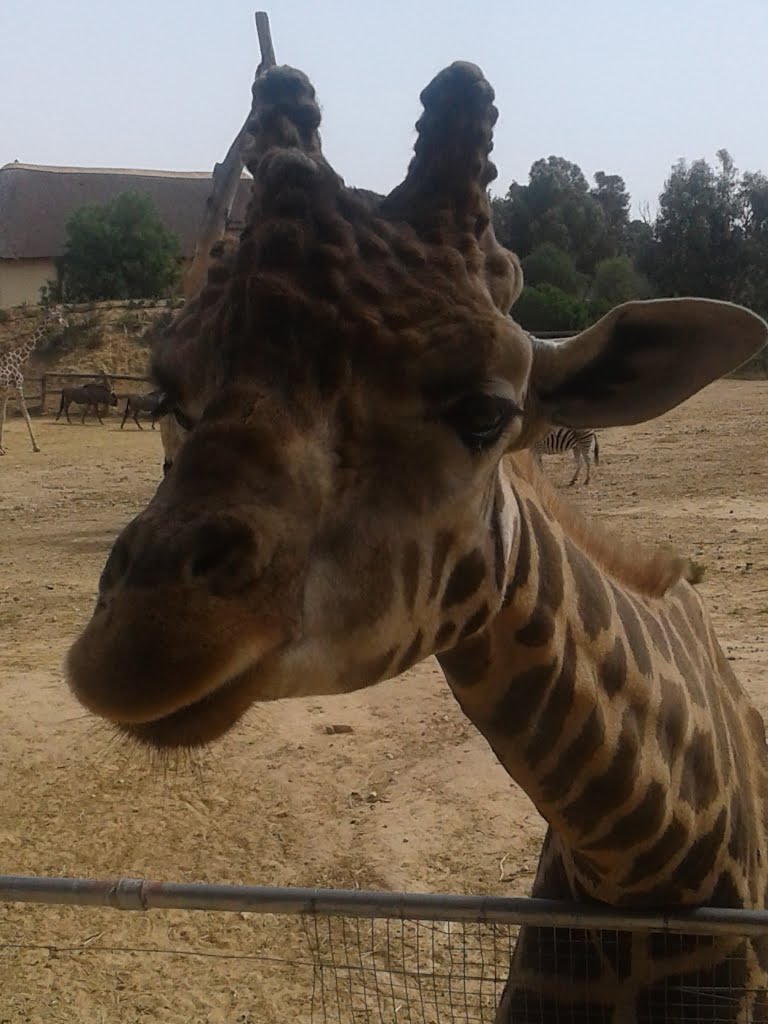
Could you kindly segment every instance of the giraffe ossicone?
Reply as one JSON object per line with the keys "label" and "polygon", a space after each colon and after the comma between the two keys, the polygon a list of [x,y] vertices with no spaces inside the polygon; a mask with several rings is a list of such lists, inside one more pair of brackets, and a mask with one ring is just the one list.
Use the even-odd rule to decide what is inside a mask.
{"label": "giraffe ossicone", "polygon": [[[565,343],[535,341],[516,325],[509,311],[523,284],[519,261],[494,239],[487,193],[495,112],[492,90],[476,66],[457,62],[425,88],[414,156],[403,183],[381,201],[348,188],[321,153],[319,108],[309,79],[290,68],[273,68],[255,82],[249,163],[254,182],[246,228],[212,266],[205,290],[182,311],[153,357],[153,374],[171,415],[162,427],[168,472],[147,507],[119,535],[103,571],[94,615],[67,655],[68,683],[83,706],[154,747],[195,746],[222,736],[255,701],[352,691],[395,675],[436,653],[458,703],[550,825],[534,889],[536,895],[638,906],[714,904],[763,907],[768,883],[765,825],[766,751],[763,724],[724,657],[700,597],[685,579],[683,560],[618,544],[561,504],[526,450],[554,424],[587,429],[642,422],[668,411],[763,347],[768,327],[757,315],[725,302],[691,299],[629,302]],[[497,1020],[561,1020],[648,1021],[658,998],[683,1000],[698,970],[697,1004],[729,1020],[766,1019],[766,944],[716,939],[706,947],[663,936],[626,944],[616,934],[524,929]],[[719,990],[726,967],[743,991],[724,1008]]]}
{"label": "giraffe ossicone", "polygon": [[0,356],[0,455],[6,454],[3,444],[3,433],[6,419],[7,405],[11,392],[15,392],[31,441],[33,450],[36,454],[40,449],[35,438],[23,391],[24,378],[23,370],[32,352],[49,330],[55,325],[68,326],[66,321],[57,307],[51,307],[45,310],[43,320],[29,339]]}

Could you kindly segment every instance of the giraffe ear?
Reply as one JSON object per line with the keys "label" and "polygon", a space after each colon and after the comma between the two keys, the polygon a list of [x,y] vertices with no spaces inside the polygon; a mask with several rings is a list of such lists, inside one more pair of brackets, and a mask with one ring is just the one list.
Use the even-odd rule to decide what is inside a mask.
{"label": "giraffe ear", "polygon": [[559,343],[533,339],[533,358],[529,389],[532,418],[569,426],[595,428],[635,424],[658,416],[677,406],[711,382],[738,367],[763,347],[768,339],[768,323],[743,307],[715,300],[682,298],[630,302],[617,307],[584,332]]}

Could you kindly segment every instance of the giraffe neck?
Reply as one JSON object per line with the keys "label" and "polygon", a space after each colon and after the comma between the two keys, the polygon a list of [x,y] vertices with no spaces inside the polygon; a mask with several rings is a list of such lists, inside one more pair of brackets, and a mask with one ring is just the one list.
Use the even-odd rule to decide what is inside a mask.
{"label": "giraffe neck", "polygon": [[12,383],[21,377],[21,371],[43,334],[42,328],[29,339],[19,346],[10,351],[5,357],[0,365],[7,383]]}
{"label": "giraffe neck", "polygon": [[681,579],[659,597],[645,595],[600,567],[540,500],[535,476],[499,487],[517,538],[508,564],[505,603],[487,629],[438,656],[455,696],[511,776],[523,787],[551,827],[549,847],[574,896],[637,904],[720,902],[726,905],[763,906],[766,854],[763,802],[765,743],[762,721],[749,704],[719,646],[695,590]]}
{"label": "giraffe neck", "polygon": [[27,361],[45,333],[45,326],[40,326],[31,338],[13,351],[17,361],[17,365],[21,366]]}

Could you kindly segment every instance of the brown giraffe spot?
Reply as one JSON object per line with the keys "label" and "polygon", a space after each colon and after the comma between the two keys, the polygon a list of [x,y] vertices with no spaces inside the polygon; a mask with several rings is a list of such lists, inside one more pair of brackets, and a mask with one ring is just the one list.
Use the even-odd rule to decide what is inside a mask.
{"label": "brown giraffe spot", "polygon": [[676,631],[670,630],[668,635],[673,660],[685,684],[687,694],[699,707],[707,707],[703,689],[699,680],[699,672],[694,666],[689,658],[682,640]]}
{"label": "brown giraffe spot", "polygon": [[689,719],[689,712],[680,687],[662,674],[659,679],[661,697],[657,720],[656,735],[663,763],[670,763],[679,756]]}
{"label": "brown giraffe spot", "polygon": [[696,729],[690,740],[684,755],[680,791],[680,797],[697,811],[707,808],[720,793],[719,777],[715,761],[715,754],[712,739],[708,733]]}
{"label": "brown giraffe spot", "polygon": [[487,569],[485,559],[480,549],[474,549],[459,560],[450,575],[442,599],[442,607],[446,609],[465,602],[478,590],[485,578]]}
{"label": "brown giraffe spot", "polygon": [[[565,899],[571,895],[561,856],[551,856],[545,865],[538,869],[532,894],[538,898]],[[542,858],[546,855],[542,852]]]}
{"label": "brown giraffe spot", "polygon": [[599,672],[599,679],[605,692],[609,697],[615,695],[624,685],[627,675],[627,664],[623,638],[617,637],[611,649],[602,661]]}
{"label": "brown giraffe spot", "polygon": [[518,529],[519,533],[518,548],[512,579],[505,592],[504,601],[505,605],[509,604],[512,600],[516,591],[527,583],[531,569],[531,547],[530,526],[525,516],[522,502],[519,507]]}
{"label": "brown giraffe spot", "polygon": [[714,731],[714,736],[717,753],[717,759],[721,773],[720,777],[722,785],[729,784],[734,766],[736,767],[739,777],[747,777],[741,772],[751,773],[751,767],[749,761],[751,753],[742,739],[744,732],[744,724],[739,708],[734,707],[728,695],[721,693],[710,693],[710,717]]}
{"label": "brown giraffe spot", "polygon": [[535,541],[538,547],[539,559],[538,569],[539,581],[537,603],[553,611],[558,611],[562,605],[564,594],[562,555],[560,546],[557,542],[547,521],[536,506],[528,501],[527,508]]}
{"label": "brown giraffe spot", "polygon": [[742,712],[747,725],[750,731],[752,740],[757,744],[758,750],[761,756],[765,754],[766,740],[766,728],[764,720],[759,711],[754,706],[748,705]]}
{"label": "brown giraffe spot", "polygon": [[535,729],[524,749],[524,756],[533,770],[540,762],[551,750],[559,738],[573,704],[576,669],[576,654],[575,643],[569,627],[566,634],[560,670],[549,689],[546,701],[536,723]]}
{"label": "brown giraffe spot", "polygon": [[486,622],[490,614],[490,606],[486,603],[484,603],[466,622],[459,635],[459,641],[465,639],[478,631]]}
{"label": "brown giraffe spot", "polygon": [[[535,1022],[535,1024],[560,1024],[564,1022],[571,1024],[612,1024],[615,1020],[613,1007],[604,1004],[561,996],[556,998],[545,998],[541,993],[541,988],[533,988],[517,987],[503,1003],[504,1020],[510,1024],[518,1022]],[[574,959],[573,949],[569,944],[568,932],[561,929],[556,933],[562,946],[571,950],[570,957]]]}
{"label": "brown giraffe spot", "polygon": [[660,961],[694,953],[697,949],[706,948],[711,948],[715,941],[714,936],[655,932],[650,935],[649,951],[652,959],[656,961]]}
{"label": "brown giraffe spot", "polygon": [[486,633],[467,640],[455,647],[438,654],[438,660],[443,669],[452,681],[460,685],[471,685],[481,682],[486,675],[490,664],[491,652],[490,638]]}
{"label": "brown giraffe spot", "polygon": [[591,896],[590,890],[583,884],[582,879],[585,879],[593,887],[600,883],[601,877],[599,873],[594,867],[594,863],[588,856],[583,853],[577,851],[572,854],[573,864],[579,876],[575,879],[575,885],[580,898],[590,900]]}
{"label": "brown giraffe spot", "polygon": [[368,660],[356,669],[354,674],[355,678],[349,680],[350,684],[357,685],[362,680],[367,680],[376,681],[385,678],[388,672],[391,667],[398,650],[397,646],[393,646],[383,653]]}
{"label": "brown giraffe spot", "polygon": [[405,546],[402,559],[403,588],[406,605],[409,611],[413,610],[418,587],[420,567],[420,552],[419,545],[414,541],[409,541]]}
{"label": "brown giraffe spot", "polygon": [[397,664],[396,672],[397,676],[418,661],[423,641],[423,632],[419,630],[411,643]]}
{"label": "brown giraffe spot", "polygon": [[603,816],[609,814],[629,798],[634,788],[640,750],[640,740],[633,715],[628,712],[623,716],[621,733],[611,762],[603,773],[589,780],[578,797],[566,806],[562,813],[565,820],[571,827],[584,827],[585,823],[597,821]]}
{"label": "brown giraffe spot", "polygon": [[711,830],[698,838],[691,846],[688,852],[675,870],[672,881],[676,882],[681,888],[692,890],[697,889],[702,881],[711,873],[723,848],[725,837],[727,818],[727,812],[724,807],[719,814]]}
{"label": "brown giraffe spot", "polygon": [[739,908],[744,906],[744,896],[732,874],[726,871],[721,874],[713,891],[708,901],[708,905],[713,906],[729,908]]}
{"label": "brown giraffe spot", "polygon": [[578,615],[586,634],[590,639],[595,640],[601,632],[609,628],[612,618],[612,610],[605,587],[597,570],[570,540],[566,545],[566,551],[576,587],[577,605]]}
{"label": "brown giraffe spot", "polygon": [[[753,1009],[753,1020],[758,1024],[764,1024],[768,1019],[768,989],[764,988],[760,988],[756,994]],[[752,946],[757,949],[758,960],[762,969],[767,969],[764,962],[767,952],[765,940],[752,940]]]}
{"label": "brown giraffe spot", "polygon": [[605,742],[605,724],[602,710],[596,706],[590,713],[578,734],[561,755],[557,764],[540,782],[542,793],[546,800],[555,801],[562,799],[573,785],[582,766],[588,763]]}
{"label": "brown giraffe spot", "polygon": [[683,823],[675,816],[665,831],[656,843],[637,857],[631,870],[621,881],[621,887],[627,889],[635,887],[648,878],[652,878],[668,864],[684,847],[688,837],[688,833]]}
{"label": "brown giraffe spot", "polygon": [[433,648],[435,652],[439,652],[449,642],[456,632],[457,628],[456,623],[448,621],[442,624],[439,628],[433,643]]}
{"label": "brown giraffe spot", "polygon": [[516,734],[527,728],[539,707],[557,668],[557,660],[530,667],[517,675],[508,686],[506,691],[497,703],[491,717],[491,725],[501,733]]}
{"label": "brown giraffe spot", "polygon": [[665,660],[669,661],[671,658],[671,653],[667,636],[662,623],[657,616],[649,609],[644,601],[637,601],[636,608],[649,636],[654,649],[660,653]]}
{"label": "brown giraffe spot", "polygon": [[683,613],[677,601],[671,601],[669,608],[669,616],[671,624],[681,641],[691,661],[695,663],[699,672],[705,662],[704,655],[704,648],[698,636],[693,632],[689,620]]}
{"label": "brown giraffe spot", "polygon": [[588,850],[625,850],[642,843],[657,833],[663,822],[666,810],[665,801],[665,788],[655,780],[649,786],[643,798],[635,808],[616,821],[609,831],[598,839],[592,841],[584,847]]}
{"label": "brown giraffe spot", "polygon": [[503,590],[506,576],[506,562],[504,552],[502,518],[502,511],[503,505],[501,494],[497,491],[495,498],[491,522],[491,528],[494,550],[494,577],[498,593]]}
{"label": "brown giraffe spot", "polygon": [[749,854],[751,845],[750,840],[750,832],[744,811],[742,794],[737,791],[732,795],[730,809],[730,838],[728,848],[730,856],[737,862],[744,863]]}
{"label": "brown giraffe spot", "polygon": [[442,583],[443,573],[448,554],[453,543],[453,533],[442,529],[436,536],[432,553],[431,576],[428,598],[432,600],[436,597]]}
{"label": "brown giraffe spot", "polygon": [[620,981],[626,980],[632,972],[633,960],[633,944],[635,937],[632,933],[615,930],[601,930],[591,934],[595,935],[603,958],[608,961],[614,973]]}
{"label": "brown giraffe spot", "polygon": [[530,619],[526,625],[515,632],[515,640],[525,646],[543,646],[549,643],[555,634],[555,620],[547,608],[537,605],[534,609]]}
{"label": "brown giraffe spot", "polygon": [[[571,980],[595,980],[602,975],[602,966],[597,949],[586,929],[558,929],[550,927],[526,926],[521,936],[522,947],[519,953],[523,967],[538,974],[546,973],[562,983]],[[574,948],[578,949],[578,955],[574,955]],[[574,1018],[566,1017],[569,1021]]]}
{"label": "brown giraffe spot", "polygon": [[667,975],[662,982],[646,989],[638,996],[635,1006],[636,1020],[644,1022],[661,1021],[673,1021],[677,1024],[734,1024],[743,1018],[739,1013],[741,998],[724,998],[724,993],[737,993],[744,988],[746,977],[746,942],[741,942],[730,956],[713,965],[701,965],[687,972]]}
{"label": "brown giraffe spot", "polygon": [[618,614],[626,636],[628,644],[640,673],[646,676],[651,676],[653,669],[652,661],[649,650],[637,611],[637,607],[633,599],[614,586],[614,597]]}

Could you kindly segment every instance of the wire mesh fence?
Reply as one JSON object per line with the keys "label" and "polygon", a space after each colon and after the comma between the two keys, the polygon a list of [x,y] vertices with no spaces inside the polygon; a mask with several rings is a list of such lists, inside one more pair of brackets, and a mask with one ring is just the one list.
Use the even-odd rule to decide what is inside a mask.
{"label": "wire mesh fence", "polygon": [[[253,965],[254,996],[267,973],[279,973],[292,990],[306,993],[290,1019],[327,1024],[493,1022],[590,1024],[594,1022],[682,1022],[706,1024],[768,1021],[768,945],[768,912],[708,909],[672,914],[618,912],[610,908],[524,899],[160,883],[126,879],[110,881],[0,877],[0,902],[88,905],[145,911],[154,908],[239,912],[256,932],[271,915],[270,941],[253,948],[236,952],[131,947],[131,952],[248,959]],[[89,944],[87,955],[114,953],[116,948]],[[506,984],[514,958],[514,984]]]}
{"label": "wire mesh fence", "polygon": [[470,922],[430,922],[406,920],[369,920],[313,917],[305,922],[305,931],[313,965],[311,1019],[329,1024],[377,1021],[434,1024],[441,1022],[492,1022],[509,969],[510,953],[517,929],[507,925],[486,925]]}

